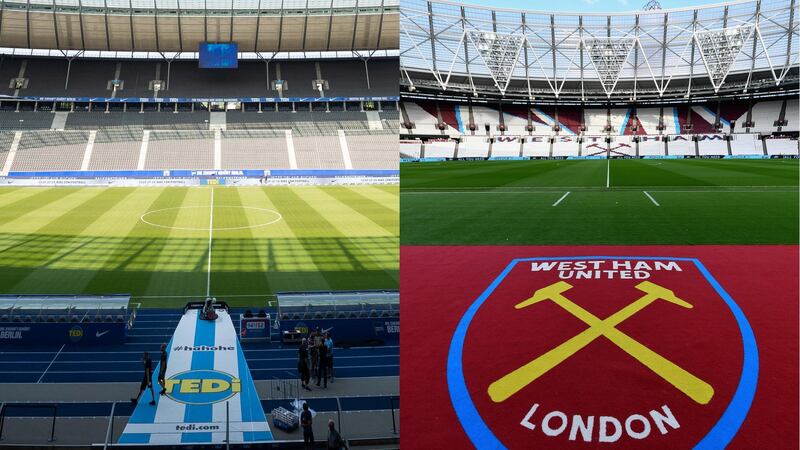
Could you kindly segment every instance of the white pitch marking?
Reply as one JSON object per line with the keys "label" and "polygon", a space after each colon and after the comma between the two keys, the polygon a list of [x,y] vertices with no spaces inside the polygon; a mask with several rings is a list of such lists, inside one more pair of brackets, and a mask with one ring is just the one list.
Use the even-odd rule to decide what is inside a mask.
{"label": "white pitch marking", "polygon": [[213,232],[213,221],[214,199],[214,189],[212,186],[211,193],[211,201],[210,212],[209,229],[208,252],[208,267],[207,284],[207,288],[206,297],[210,296],[211,265]]}
{"label": "white pitch marking", "polygon": [[[278,212],[272,209],[243,206],[218,205],[215,207],[224,208],[234,208],[268,212],[277,216],[276,218],[270,221],[258,224],[236,227],[217,227],[215,231],[225,231],[258,228],[274,224],[282,219],[282,215]],[[204,208],[208,206],[183,206],[181,207],[174,207],[148,211],[140,216],[140,220],[145,223],[152,226],[166,229],[170,229],[192,231],[207,231],[210,229],[203,227],[186,227],[168,226],[152,222],[146,219],[148,215],[170,210],[191,209]],[[178,297],[193,297],[191,296],[175,296]],[[153,296],[161,298],[162,296]]]}
{"label": "white pitch marking", "polygon": [[646,191],[643,191],[643,192],[657,207],[661,205]]}
{"label": "white pitch marking", "polygon": [[570,194],[569,190],[552,205],[554,207],[556,206]]}
{"label": "white pitch marking", "polygon": [[606,188],[609,188],[610,186],[610,158],[607,158],[607,173]]}
{"label": "white pitch marking", "polygon": [[53,359],[42,374],[37,382],[37,384],[41,383],[42,380],[45,375],[54,362],[60,354],[63,349],[64,349],[65,345],[64,343]]}

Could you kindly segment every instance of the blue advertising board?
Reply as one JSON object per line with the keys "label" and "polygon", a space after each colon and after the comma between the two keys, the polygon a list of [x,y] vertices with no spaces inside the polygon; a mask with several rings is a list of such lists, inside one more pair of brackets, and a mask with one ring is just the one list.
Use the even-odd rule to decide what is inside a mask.
{"label": "blue advertising board", "polygon": [[382,177],[399,175],[399,170],[365,169],[334,170],[316,169],[309,170],[295,169],[275,169],[271,170],[143,170],[117,171],[109,170],[87,171],[15,171],[9,172],[8,176],[12,178],[81,178],[85,179],[94,178],[180,178],[237,177],[260,178],[265,176],[278,177],[324,177],[355,176],[371,176]]}
{"label": "blue advertising board", "polygon": [[241,317],[240,322],[240,339],[245,340],[270,340],[271,337],[270,332],[270,319],[267,317]]}
{"label": "blue advertising board", "polygon": [[126,322],[100,322],[80,323],[58,322],[0,322],[0,345],[10,344],[23,345],[64,344],[95,345],[123,344],[126,336]]}
{"label": "blue advertising board", "polygon": [[336,346],[345,344],[354,345],[379,341],[383,343],[398,343],[400,334],[400,317],[377,317],[375,318],[311,319],[289,320],[280,320],[280,327],[281,335],[284,331],[299,330],[305,335],[311,330],[318,328],[322,330],[329,330]]}

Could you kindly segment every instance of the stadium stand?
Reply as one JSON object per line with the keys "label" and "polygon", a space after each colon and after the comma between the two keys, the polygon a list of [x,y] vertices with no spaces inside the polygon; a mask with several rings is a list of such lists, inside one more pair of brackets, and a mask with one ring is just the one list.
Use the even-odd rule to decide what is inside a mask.
{"label": "stadium stand", "polygon": [[553,139],[552,156],[578,156],[580,153],[580,143],[576,137],[570,136],[558,136]]}
{"label": "stadium stand", "polygon": [[521,155],[523,138],[515,136],[499,136],[494,139],[492,146],[491,157],[518,157]]}
{"label": "stadium stand", "polygon": [[395,128],[383,130],[357,131],[356,130],[345,132],[341,135],[345,138],[339,142],[347,145],[353,169],[380,169],[393,168],[397,167],[397,159],[396,154],[398,146],[398,136]]}
{"label": "stadium stand", "polygon": [[34,132],[22,133],[13,164],[14,171],[45,171],[68,170],[80,170],[89,139],[89,132],[71,132],[40,131]]}
{"label": "stadium stand", "polygon": [[527,108],[515,105],[508,105],[503,108],[502,118],[505,128],[504,135],[525,135],[529,134],[528,130],[529,122],[529,113]]}
{"label": "stadium stand", "polygon": [[[396,109],[377,112],[374,119],[370,119],[371,112],[343,111],[328,112],[313,111],[285,112],[268,111],[262,114],[240,111],[219,112],[221,135],[215,134],[209,111],[175,113],[161,112],[79,112],[67,113],[62,130],[53,129],[52,124],[58,115],[45,112],[30,112],[24,113],[0,112],[0,119],[18,115],[35,118],[22,123],[39,123],[40,132],[7,120],[7,129],[20,132],[20,144],[10,171],[67,170],[117,170],[226,169],[231,170],[254,169],[348,169],[342,151],[344,145],[349,149],[352,169],[396,169],[396,133],[399,115]],[[197,147],[198,157],[181,155],[180,142]],[[295,168],[290,164],[288,131],[297,156]],[[213,153],[216,140],[220,141],[220,157],[216,162]],[[13,141],[14,132],[2,134]],[[144,164],[139,163],[140,155],[144,155]],[[94,136],[90,146],[89,136]],[[45,119],[51,123],[44,126]]]}
{"label": "stadium stand", "polygon": [[[794,6],[786,1],[773,2],[765,9],[753,0],[739,4],[733,23],[726,5],[701,6],[695,10],[705,25],[699,30],[687,11],[625,13],[584,21],[556,21],[553,15],[536,11],[502,12],[487,6],[464,6],[460,14],[437,0],[408,0],[404,7],[409,13],[401,18],[407,29],[405,47],[438,49],[427,56],[410,50],[401,57],[401,107],[405,110],[401,139],[413,135],[424,139],[445,135],[457,139],[460,135],[553,136],[552,142],[524,142],[522,157],[571,157],[596,156],[593,150],[602,147],[599,142],[573,141],[562,136],[640,136],[643,140],[611,141],[605,153],[612,157],[729,157],[755,154],[749,138],[743,149],[735,148],[738,134],[756,134],[758,139],[800,131],[800,105],[798,85],[800,70],[791,52],[796,45],[796,32],[778,24],[793,17]],[[608,24],[637,23],[659,16],[659,20],[648,24],[650,32],[642,34]],[[722,33],[748,31],[744,45],[722,38]],[[577,49],[550,59],[541,50],[566,46]],[[619,52],[614,58],[599,58],[587,41],[604,46],[606,56]],[[463,24],[464,17],[492,17],[492,21]],[[619,142],[636,144],[617,154],[610,150]],[[539,23],[552,27],[552,36],[535,32]],[[513,63],[494,64],[508,54],[520,55]],[[688,47],[696,57],[690,63],[682,56]],[[636,51],[621,52],[632,41]],[[542,149],[551,143],[552,154]],[[493,43],[488,47],[475,39]],[[752,20],[761,15],[768,20]],[[768,54],[754,50],[766,48]],[[658,135],[668,139],[653,140]]]}
{"label": "stadium stand", "polygon": [[766,150],[768,155],[798,155],[798,138],[776,137],[774,138],[769,138],[765,140]]}
{"label": "stadium stand", "polygon": [[621,156],[637,156],[637,143],[634,141],[634,137],[630,135],[626,135],[624,136],[619,136],[615,137],[609,148],[612,155]]}
{"label": "stadium stand", "polygon": [[424,148],[424,157],[429,158],[453,158],[455,155],[457,141],[445,139],[436,139],[434,140],[427,141]]}
{"label": "stadium stand", "polygon": [[696,135],[698,155],[701,156],[724,156],[730,154],[729,147],[724,135],[720,134],[699,134],[701,135]]}
{"label": "stadium stand", "polygon": [[643,156],[664,156],[666,153],[665,142],[662,136],[654,135],[649,135],[645,136],[640,136],[638,144],[638,155]]}
{"label": "stadium stand", "polygon": [[590,135],[600,135],[608,133],[608,110],[604,109],[598,109],[590,108],[583,111],[585,128],[585,134]]}
{"label": "stadium stand", "polygon": [[264,130],[227,130],[222,132],[221,138],[222,160],[222,169],[239,169],[245,167],[263,167],[286,168],[290,167],[287,145],[286,133],[282,131]]}
{"label": "stadium stand", "polygon": [[486,137],[472,136],[466,136],[461,139],[458,148],[458,158],[487,158],[489,155],[489,142]]}
{"label": "stadium stand", "polygon": [[136,170],[144,134],[144,130],[122,129],[103,129],[97,131],[91,155],[90,161],[88,165],[88,170]]}
{"label": "stadium stand", "polygon": [[[178,169],[200,170],[205,169],[214,169],[214,146],[215,137],[213,132],[205,131],[151,131],[149,135],[144,168],[145,170]],[[193,150],[187,153],[187,147]]]}
{"label": "stadium stand", "polygon": [[[800,118],[800,101],[796,97],[787,99],[752,103],[752,108],[740,102],[715,102],[692,105],[598,109],[563,106],[531,105],[527,107],[498,103],[496,107],[437,101],[420,102],[415,100],[402,102],[403,110],[413,112],[408,116],[412,129],[401,129],[401,134],[407,131],[422,137],[446,134],[452,137],[487,135],[522,137],[527,135],[554,136],[552,157],[568,157],[579,156],[575,147],[579,142],[558,137],[574,135],[590,138],[601,136],[651,136],[645,140],[661,135],[668,137],[653,147],[648,143],[640,156],[668,155],[673,156],[703,156],[712,157],[753,154],[749,140],[743,149],[728,149],[727,141],[741,134],[753,134],[757,140],[775,134],[797,132]],[[479,157],[473,150],[473,140],[462,140],[456,157]],[[595,149],[605,149],[610,156],[637,156],[634,144],[629,151],[610,152],[611,146],[600,147],[595,139]],[[496,140],[492,144],[491,156],[511,156],[508,151],[495,152]],[[753,118],[752,127],[744,127],[750,114],[762,124],[767,123],[771,125],[760,127]],[[580,156],[593,156],[597,153],[584,151],[588,145],[585,140],[581,147]],[[448,119],[442,124],[444,130],[439,129],[438,112]],[[534,128],[529,132],[527,114],[529,114]],[[530,150],[522,156],[532,156]],[[542,151],[536,151],[537,155],[544,156]],[[735,126],[731,134],[731,121]],[[468,150],[462,151],[466,142]],[[724,117],[734,117],[730,121]]]}
{"label": "stadium stand", "polygon": [[675,156],[696,156],[697,154],[696,145],[691,136],[681,135],[669,135],[667,138],[667,154]]}
{"label": "stadium stand", "polygon": [[522,149],[522,156],[533,157],[547,157],[551,156],[551,143],[549,137],[541,136],[532,136],[525,139]]}
{"label": "stadium stand", "polygon": [[404,140],[399,140],[399,146],[400,158],[411,159],[419,159],[422,155],[422,144],[421,140],[416,139],[412,140]]}
{"label": "stadium stand", "polygon": [[[155,97],[150,81],[163,78],[165,84],[156,97],[220,98],[266,96],[279,93],[270,89],[270,83],[278,74],[290,82],[283,92],[288,97],[321,97],[312,84],[318,75],[328,83],[329,89],[324,90],[325,96],[336,97],[393,96],[397,93],[398,67],[397,58],[374,58],[369,60],[369,84],[362,60],[273,61],[266,70],[265,62],[241,60],[236,71],[199,71],[196,61],[177,60],[169,62],[149,61],[80,58],[70,62],[66,59],[27,57],[5,57],[0,64],[6,80],[19,76],[27,80],[27,87],[21,90],[21,94],[28,97],[90,97],[99,98],[110,96],[109,80],[118,79],[124,82],[124,87],[118,91],[118,97]],[[15,88],[4,82],[0,88],[0,95],[15,95]]]}

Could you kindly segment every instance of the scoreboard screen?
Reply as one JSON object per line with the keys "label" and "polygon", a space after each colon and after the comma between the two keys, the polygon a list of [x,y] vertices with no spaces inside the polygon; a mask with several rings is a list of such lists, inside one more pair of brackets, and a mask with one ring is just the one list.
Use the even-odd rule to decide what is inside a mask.
{"label": "scoreboard screen", "polygon": [[199,68],[221,68],[225,69],[230,68],[238,68],[238,43],[214,43],[204,42],[199,44]]}

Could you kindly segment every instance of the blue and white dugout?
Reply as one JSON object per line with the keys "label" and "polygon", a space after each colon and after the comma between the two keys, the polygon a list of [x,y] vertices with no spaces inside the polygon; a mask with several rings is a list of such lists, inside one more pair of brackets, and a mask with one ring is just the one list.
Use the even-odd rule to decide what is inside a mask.
{"label": "blue and white dugout", "polygon": [[217,310],[219,317],[214,321],[200,320],[200,310],[192,309],[184,314],[169,345],[166,377],[166,394],[158,397],[158,365],[154,370],[152,383],[157,396],[155,406],[149,405],[149,392],[144,393],[119,440],[119,444],[139,444],[223,443],[226,435],[226,403],[229,409],[229,438],[231,443],[240,443],[272,441],[273,437],[261,405],[249,370],[228,312],[224,310]]}

